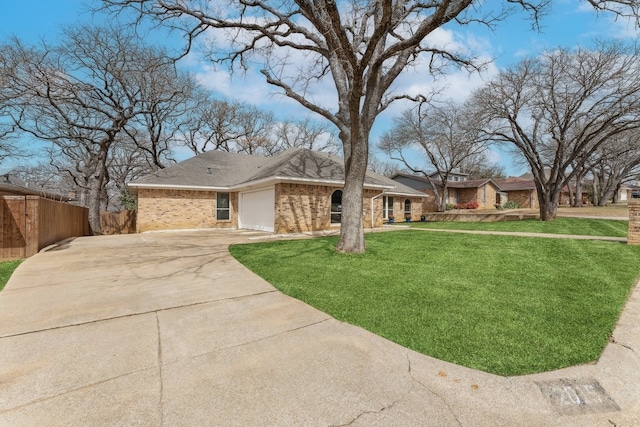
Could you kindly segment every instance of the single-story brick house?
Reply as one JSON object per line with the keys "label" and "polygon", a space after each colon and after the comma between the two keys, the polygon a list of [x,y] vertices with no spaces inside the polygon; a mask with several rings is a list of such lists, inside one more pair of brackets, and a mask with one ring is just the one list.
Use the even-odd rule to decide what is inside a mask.
{"label": "single-story brick house", "polygon": [[502,193],[506,193],[506,200],[502,200],[503,204],[508,200],[517,203],[519,207],[535,209],[539,208],[539,203],[535,183],[533,179],[513,178],[514,177],[496,181]]}
{"label": "single-story brick house", "polygon": [[[466,178],[458,180],[456,179],[447,181],[447,193],[446,197],[447,203],[452,205],[476,202],[479,209],[493,209],[498,202],[498,193],[500,189],[496,183],[491,179],[486,178],[482,179],[468,180]],[[423,208],[425,212],[434,211],[438,211],[438,202],[433,187],[428,178],[421,176],[398,173],[393,176],[392,179],[427,195],[424,201]],[[433,185],[443,188],[441,181],[432,178]],[[467,175],[461,174],[456,174],[455,177],[464,177]]]}
{"label": "single-story brick house", "polygon": [[[272,157],[263,157],[218,151],[207,152],[128,183],[129,191],[137,196],[137,231],[197,228],[236,228],[288,233],[326,230],[340,225],[342,189],[344,185],[344,161],[337,156],[305,149],[294,148]],[[363,204],[363,221],[366,228],[379,227],[392,213],[397,219],[407,216],[415,221],[420,219],[424,194],[369,170],[365,178]]]}

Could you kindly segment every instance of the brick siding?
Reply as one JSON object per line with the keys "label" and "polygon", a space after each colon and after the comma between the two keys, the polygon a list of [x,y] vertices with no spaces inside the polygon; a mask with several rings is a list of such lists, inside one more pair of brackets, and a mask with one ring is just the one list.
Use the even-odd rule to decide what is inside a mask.
{"label": "brick siding", "polygon": [[238,224],[237,217],[238,193],[230,193],[230,220],[216,221],[216,191],[204,191],[165,189],[139,189],[137,204],[138,208],[137,225],[137,232],[156,230],[202,228],[236,228]]}
{"label": "brick siding", "polygon": [[509,191],[507,197],[507,201],[513,201],[518,204],[519,207],[524,208],[537,208],[540,206],[538,205],[537,192],[534,190],[520,190],[518,191]]}
{"label": "brick siding", "polygon": [[[308,232],[326,230],[332,228],[330,215],[331,203],[331,196],[333,192],[342,188],[327,186],[282,183],[275,186],[275,233],[287,233]],[[371,228],[371,198],[379,194],[379,191],[365,189],[363,197],[363,220],[365,228]],[[377,197],[374,201],[374,226],[382,226],[382,197]]]}
{"label": "brick siding", "polygon": [[627,201],[629,212],[629,220],[627,242],[630,245],[640,245],[640,199],[630,199]]}
{"label": "brick siding", "polygon": [[[237,228],[238,224],[237,210],[238,202],[238,193],[230,193],[230,221],[216,221],[216,191],[203,191],[156,189],[138,189],[138,201],[137,232],[172,229],[205,228]],[[328,186],[283,183],[275,185],[275,217],[274,232],[279,233],[293,233],[326,230],[332,227],[330,219],[331,197],[332,193],[340,188]],[[381,195],[379,190],[365,190],[363,197],[363,222],[365,228],[371,228],[371,198]],[[374,227],[382,226],[383,197],[373,199]],[[409,198],[412,202],[411,215],[413,221],[419,221],[422,213],[422,198]],[[394,210],[399,221],[404,220],[404,202],[408,197],[394,196]]]}
{"label": "brick siding", "polygon": [[428,196],[422,199],[421,204],[422,202],[422,212],[424,213],[431,212],[435,212],[439,211],[439,200],[436,196],[434,190],[430,189],[424,189],[420,190]]}

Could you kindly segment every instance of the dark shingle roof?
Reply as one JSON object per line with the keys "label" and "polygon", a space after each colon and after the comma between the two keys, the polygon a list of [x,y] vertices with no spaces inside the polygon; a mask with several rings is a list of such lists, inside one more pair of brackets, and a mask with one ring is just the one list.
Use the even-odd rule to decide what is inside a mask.
{"label": "dark shingle roof", "polygon": [[[293,148],[272,157],[261,157],[252,155],[214,151],[207,152],[153,173],[129,183],[132,188],[150,186],[162,188],[215,188],[227,189],[270,179],[298,180],[341,183],[345,181],[343,160],[339,157],[331,154],[304,149]],[[368,171],[365,180],[365,186],[379,187],[388,189],[389,194],[403,194],[424,197],[423,193],[371,171]]]}
{"label": "dark shingle roof", "polygon": [[134,187],[140,184],[144,185],[167,186],[204,187],[225,188],[248,180],[265,158],[243,154],[220,151],[209,151],[145,176],[129,183]]}
{"label": "dark shingle roof", "polygon": [[501,191],[507,192],[512,191],[516,191],[531,190],[536,188],[533,180],[526,180],[523,179],[519,180],[501,180],[496,182],[499,187]]}
{"label": "dark shingle roof", "polygon": [[487,178],[482,178],[484,179],[480,179],[461,181],[451,181],[447,182],[447,186],[450,188],[466,189],[469,188],[476,188],[480,187],[485,184],[490,182],[497,187],[498,187],[491,179]]}
{"label": "dark shingle roof", "polygon": [[19,195],[34,195],[54,200],[67,201],[71,200],[71,197],[53,191],[47,190],[43,188],[26,182],[9,173],[8,174],[0,175],[0,193],[3,193]]}

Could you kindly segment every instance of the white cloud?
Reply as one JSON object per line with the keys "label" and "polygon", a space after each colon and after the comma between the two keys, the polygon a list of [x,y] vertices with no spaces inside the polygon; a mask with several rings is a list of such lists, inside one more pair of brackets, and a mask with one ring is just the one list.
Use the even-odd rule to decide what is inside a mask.
{"label": "white cloud", "polygon": [[[246,73],[240,72],[231,75],[225,67],[200,64],[196,74],[199,83],[224,97],[274,111],[279,118],[300,118],[314,114],[301,106],[295,101],[283,95],[280,89],[266,83],[265,77],[260,73],[261,64],[255,56],[256,63]],[[429,70],[428,58],[422,58],[407,68],[393,84],[392,89],[393,94],[408,94],[414,96],[420,94],[428,95],[436,88],[441,88],[444,97],[462,101],[488,78],[496,74],[498,69],[491,62],[482,73],[473,73],[450,66],[445,76],[435,79]],[[482,38],[470,32],[457,32],[444,28],[437,28],[425,41],[429,45],[454,51],[461,51],[487,62],[493,55],[493,47],[487,38]],[[307,96],[317,104],[335,112],[337,105],[336,91],[332,79],[328,76],[321,80],[312,82],[307,88]],[[297,73],[309,65],[307,53],[292,50],[270,57],[287,66],[281,69],[290,79],[295,78]],[[379,134],[381,129],[387,128],[392,118],[411,105],[407,103],[398,102],[384,112],[378,120],[372,138]]]}

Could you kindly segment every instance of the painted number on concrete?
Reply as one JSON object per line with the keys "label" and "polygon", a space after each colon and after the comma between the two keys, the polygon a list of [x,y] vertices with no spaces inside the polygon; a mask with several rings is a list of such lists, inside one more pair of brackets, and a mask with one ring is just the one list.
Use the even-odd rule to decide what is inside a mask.
{"label": "painted number on concrete", "polygon": [[540,382],[536,382],[542,392],[549,400],[556,410],[562,415],[573,415],[589,413],[596,413],[620,411],[619,407],[596,380],[587,378],[588,379],[563,379]]}

